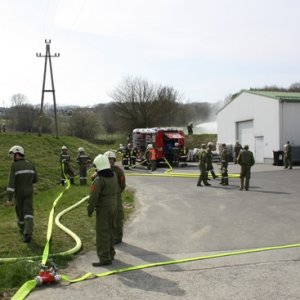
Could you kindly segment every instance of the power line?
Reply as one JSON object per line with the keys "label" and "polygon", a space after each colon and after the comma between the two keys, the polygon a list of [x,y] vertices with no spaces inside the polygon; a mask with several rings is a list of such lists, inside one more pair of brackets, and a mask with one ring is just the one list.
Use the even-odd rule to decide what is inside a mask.
{"label": "power line", "polygon": [[[45,55],[41,55],[41,53],[36,53],[37,58],[38,57],[45,57],[44,70],[43,80],[42,95],[41,100],[40,117],[39,132],[39,136],[43,135],[42,134],[42,122],[43,114],[44,96],[45,92],[51,92],[53,96],[54,108],[55,129],[56,131],[56,138],[59,138],[58,130],[57,115],[56,101],[54,85],[53,74],[51,58],[54,57],[60,57],[60,53],[56,53],[52,55],[51,56],[50,49],[51,40],[49,40],[45,39],[46,47],[46,53]],[[47,63],[49,59],[50,74],[51,76],[51,83],[52,89],[45,89],[46,78],[47,68]]]}

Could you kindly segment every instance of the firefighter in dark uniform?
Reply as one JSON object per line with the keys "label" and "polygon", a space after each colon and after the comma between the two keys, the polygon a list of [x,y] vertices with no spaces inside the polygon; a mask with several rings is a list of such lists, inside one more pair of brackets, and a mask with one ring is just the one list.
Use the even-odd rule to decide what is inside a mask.
{"label": "firefighter in dark uniform", "polygon": [[96,212],[96,250],[99,261],[91,264],[96,267],[104,265],[111,265],[115,255],[113,228],[115,228],[115,221],[117,202],[118,185],[117,181],[117,177],[111,168],[108,158],[104,155],[100,154],[94,159],[93,163],[97,171],[97,175],[92,183],[87,209],[87,214],[90,218],[95,210]]}
{"label": "firefighter in dark uniform", "polygon": [[202,180],[205,186],[210,186],[210,185],[207,180],[207,159],[206,145],[202,143],[200,151],[198,152],[199,164],[200,173],[199,178],[197,184],[197,186],[202,186]]}
{"label": "firefighter in dark uniform", "polygon": [[83,147],[79,147],[78,150],[77,162],[79,166],[79,173],[80,181],[80,185],[86,185],[87,183],[87,168],[88,166],[91,162],[91,158],[85,152]]}
{"label": "firefighter in dark uniform", "polygon": [[74,172],[70,164],[71,163],[71,159],[69,153],[68,155],[68,150],[66,146],[65,145],[61,147],[62,151],[60,155],[60,159],[59,159],[61,166],[61,185],[64,185],[65,183],[65,175],[68,175],[70,179],[70,183],[73,184],[74,184]]}
{"label": "firefighter in dark uniform", "polygon": [[8,197],[8,201],[12,201],[14,195],[15,201],[15,209],[17,217],[18,226],[20,231],[23,235],[24,239],[22,240],[26,243],[29,243],[31,241],[33,232],[33,220],[34,216],[33,203],[33,183],[36,183],[38,179],[37,177],[37,173],[33,164],[25,159],[25,153],[23,147],[19,146],[13,146],[9,151],[9,155],[11,155],[13,162],[11,166],[8,185],[7,189]]}
{"label": "firefighter in dark uniform", "polygon": [[284,161],[285,167],[283,168],[287,168],[292,169],[292,147],[289,141],[288,140],[286,145],[284,145]]}
{"label": "firefighter in dark uniform", "polygon": [[[247,145],[245,145],[243,150],[241,150],[237,159],[238,164],[242,165],[241,166],[240,177],[240,190],[242,190],[245,188],[246,191],[248,191],[251,174],[251,168],[255,163],[254,157],[252,152],[250,151],[249,150],[249,146]],[[245,185],[244,183],[245,180]]]}
{"label": "firefighter in dark uniform", "polygon": [[180,150],[179,155],[180,159],[179,157],[179,162],[180,162],[182,167],[186,167],[187,165],[187,160],[188,150],[184,145]]}
{"label": "firefighter in dark uniform", "polygon": [[180,155],[179,143],[177,142],[176,141],[173,148],[172,148],[173,164],[174,167],[178,167],[179,165],[179,160],[180,156],[179,153]]}
{"label": "firefighter in dark uniform", "polygon": [[117,200],[116,223],[116,227],[114,230],[114,238],[115,244],[121,243],[122,242],[123,234],[123,230],[124,214],[122,198],[121,193],[125,190],[126,184],[125,176],[124,172],[119,166],[115,165],[116,160],[116,156],[115,152],[111,151],[108,151],[103,154],[108,157],[112,170],[113,170],[117,177],[118,187]]}
{"label": "firefighter in dark uniform", "polygon": [[236,141],[236,143],[234,147],[234,154],[235,152],[234,162],[235,164],[239,163],[237,161],[238,156],[240,152],[243,148],[241,144],[240,145],[239,141]]}
{"label": "firefighter in dark uniform", "polygon": [[215,179],[219,177],[215,174],[212,161],[213,157],[212,148],[213,150],[213,143],[211,142],[210,141],[207,145],[207,173],[209,173],[210,172],[214,180]]}
{"label": "firefighter in dark uniform", "polygon": [[118,151],[119,152],[122,154],[122,165],[123,165],[125,169],[129,169],[130,163],[130,150],[128,146],[128,145],[125,147],[121,144],[120,143],[120,147]]}
{"label": "firefighter in dark uniform", "polygon": [[135,166],[136,164],[137,149],[138,148],[134,147],[131,149],[130,158],[130,164],[131,166]]}
{"label": "firefighter in dark uniform", "polygon": [[220,156],[221,164],[221,174],[222,176],[220,184],[224,185],[228,185],[229,184],[228,177],[228,154],[226,146],[226,144],[222,144],[221,157]]}

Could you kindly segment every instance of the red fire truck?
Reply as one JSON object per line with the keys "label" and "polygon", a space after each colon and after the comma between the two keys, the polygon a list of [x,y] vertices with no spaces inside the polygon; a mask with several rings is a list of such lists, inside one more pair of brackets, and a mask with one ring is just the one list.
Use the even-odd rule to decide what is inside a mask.
{"label": "red fire truck", "polygon": [[178,144],[178,148],[182,148],[185,144],[185,138],[184,133],[182,128],[170,127],[157,127],[153,128],[137,128],[133,130],[132,137],[132,146],[135,147],[140,155],[140,158],[144,157],[147,147],[151,143],[156,151],[157,157],[157,162],[164,161],[166,158],[172,165],[173,156],[172,152],[176,142]]}

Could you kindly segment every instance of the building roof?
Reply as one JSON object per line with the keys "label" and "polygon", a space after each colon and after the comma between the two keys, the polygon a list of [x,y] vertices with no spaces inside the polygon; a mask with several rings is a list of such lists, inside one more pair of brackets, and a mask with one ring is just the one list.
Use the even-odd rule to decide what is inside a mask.
{"label": "building roof", "polygon": [[246,92],[271,98],[283,101],[292,102],[300,102],[300,92],[292,92],[274,91],[262,91],[248,90],[244,90],[241,92]]}
{"label": "building roof", "polygon": [[281,101],[288,102],[295,102],[300,103],[300,92],[295,92],[275,91],[266,91],[248,90],[241,90],[241,91],[233,96],[230,101],[229,101],[222,106],[217,112],[218,113],[221,111],[228,105],[233,101],[240,95],[245,92],[246,93],[248,93],[270,98]]}

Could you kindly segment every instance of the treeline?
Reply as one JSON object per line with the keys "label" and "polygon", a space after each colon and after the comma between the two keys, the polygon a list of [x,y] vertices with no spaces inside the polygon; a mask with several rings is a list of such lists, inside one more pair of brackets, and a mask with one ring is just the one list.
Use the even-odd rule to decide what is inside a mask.
{"label": "treeline", "polygon": [[[133,78],[127,77],[110,95],[112,101],[108,103],[96,105],[92,107],[77,107],[79,106],[58,107],[57,112],[58,126],[60,135],[70,135],[89,140],[97,138],[97,135],[105,133],[109,134],[120,133],[128,134],[135,128],[174,126],[186,127],[188,123],[193,122],[195,125],[199,123],[211,120],[215,120],[217,111],[220,107],[222,103],[196,103],[198,102],[185,103],[182,95],[172,87],[151,84],[146,80],[138,78]],[[5,110],[2,120],[5,120],[7,130],[26,132],[38,132],[40,121],[40,107],[29,104],[25,95],[21,94],[12,95],[11,102],[11,107]],[[47,133],[54,133],[54,111],[52,106],[46,106],[43,111],[42,120],[42,132]]]}

